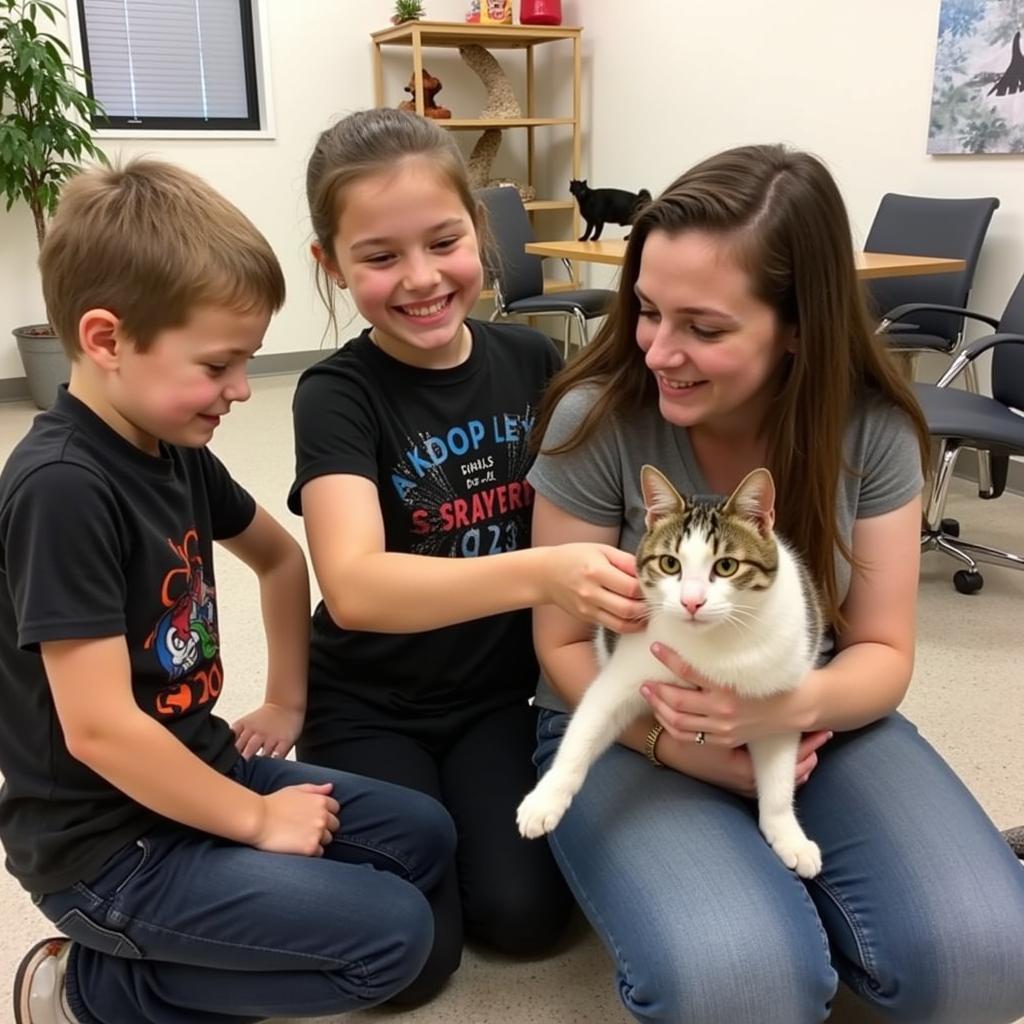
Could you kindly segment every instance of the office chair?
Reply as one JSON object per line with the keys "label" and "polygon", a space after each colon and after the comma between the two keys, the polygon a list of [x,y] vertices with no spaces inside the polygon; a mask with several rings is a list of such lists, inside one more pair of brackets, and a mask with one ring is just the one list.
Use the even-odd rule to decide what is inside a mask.
{"label": "office chair", "polygon": [[866,283],[870,301],[880,316],[879,332],[895,350],[910,352],[930,351],[953,355],[962,341],[964,318],[951,313],[923,311],[921,304],[963,307],[967,305],[979,255],[993,213],[1000,205],[997,198],[955,199],[912,196],[889,193],[883,196],[864,245],[865,251],[909,254],[963,259],[966,263],[965,270],[953,273],[871,279]]}
{"label": "office chair", "polygon": [[[615,292],[605,289],[577,289],[544,294],[543,258],[525,252],[524,245],[535,240],[529,217],[517,190],[513,187],[497,187],[478,190],[477,195],[487,210],[490,231],[497,248],[497,265],[487,269],[495,292],[495,310],[490,320],[514,316],[559,315],[576,324],[579,344],[584,346],[588,342],[587,320],[607,314],[615,297]],[[568,355],[568,326],[565,338],[565,354]]]}
{"label": "office chair", "polygon": [[[883,196],[864,246],[867,251],[911,254],[964,259],[965,270],[954,273],[873,279],[867,283],[868,300],[881,319],[877,332],[883,335],[891,350],[910,356],[926,351],[954,356],[963,342],[964,317],[949,313],[924,311],[922,304],[967,307],[980,251],[994,211],[1001,205],[995,197],[959,199],[912,196],[890,193]],[[978,494],[984,498],[995,497],[992,481],[993,471],[988,453],[978,452]],[[979,391],[973,364],[969,364],[965,372],[966,387],[973,392]]]}
{"label": "office chair", "polygon": [[[961,594],[973,594],[981,589],[984,581],[976,566],[979,561],[1024,570],[1024,556],[959,539],[960,527],[954,520],[943,519],[943,510],[959,451],[966,447],[994,455],[992,498],[1004,490],[1009,456],[1024,455],[1024,417],[1013,410],[1024,410],[1024,277],[1018,283],[998,321],[962,308],[938,306],[928,308],[989,323],[996,331],[966,345],[937,384],[915,384],[915,390],[933,438],[939,442],[939,461],[925,508],[921,542],[922,550],[940,550],[968,566],[954,573],[954,585]],[[992,397],[949,386],[982,354],[992,349],[991,380]]]}

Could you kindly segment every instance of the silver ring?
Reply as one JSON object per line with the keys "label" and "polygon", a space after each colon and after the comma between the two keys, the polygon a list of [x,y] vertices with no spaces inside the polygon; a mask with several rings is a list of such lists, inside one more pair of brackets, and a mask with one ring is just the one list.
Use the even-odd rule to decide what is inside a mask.
{"label": "silver ring", "polygon": [[700,745],[704,745],[706,741],[705,731],[697,731],[694,738],[696,744]]}

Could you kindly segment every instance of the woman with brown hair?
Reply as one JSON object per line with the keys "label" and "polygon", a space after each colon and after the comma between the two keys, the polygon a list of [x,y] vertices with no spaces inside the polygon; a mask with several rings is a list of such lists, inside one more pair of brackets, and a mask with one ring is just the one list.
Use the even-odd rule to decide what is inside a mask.
{"label": "woman with brown hair", "polygon": [[[652,462],[685,494],[729,494],[752,468],[768,466],[776,484],[775,527],[799,553],[817,585],[830,626],[819,664],[795,691],[765,700],[741,699],[694,676],[680,652],[657,650],[656,655],[694,689],[648,683],[642,689],[653,714],[634,724],[596,764],[550,841],[567,880],[617,962],[619,995],[638,1021],[792,1024],[825,1020],[840,977],[888,1020],[1004,1024],[1024,1014],[1024,874],[988,818],[952,772],[897,709],[907,689],[913,666],[922,484],[928,437],[920,410],[872,332],[856,277],[848,219],[836,184],[818,159],[777,146],[750,146],[718,154],[685,173],[640,214],[631,232],[615,311],[593,344],[553,380],[537,422],[542,450],[528,478],[536,490],[533,543],[598,542],[634,551],[645,527],[639,468]],[[798,815],[824,856],[823,873],[807,883],[786,869],[759,834],[748,740],[786,732],[805,733],[796,771]],[[547,605],[534,611],[535,643],[545,676],[538,694],[538,771],[549,769],[574,706],[597,672],[588,629],[558,609]]]}

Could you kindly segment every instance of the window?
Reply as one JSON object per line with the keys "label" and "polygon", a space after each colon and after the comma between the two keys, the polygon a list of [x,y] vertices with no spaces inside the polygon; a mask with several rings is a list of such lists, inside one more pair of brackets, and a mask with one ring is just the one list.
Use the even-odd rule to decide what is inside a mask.
{"label": "window", "polygon": [[105,115],[94,120],[94,127],[130,130],[191,130],[252,131],[261,129],[252,0],[77,0],[83,64],[88,77],[88,92],[104,107]]}

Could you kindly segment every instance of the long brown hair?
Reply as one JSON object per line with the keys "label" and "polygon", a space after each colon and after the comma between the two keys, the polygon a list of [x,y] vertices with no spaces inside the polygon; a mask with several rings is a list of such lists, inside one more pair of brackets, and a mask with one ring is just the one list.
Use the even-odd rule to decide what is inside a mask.
{"label": "long brown hair", "polygon": [[844,438],[855,403],[874,393],[906,412],[917,432],[923,467],[928,461],[928,431],[915,397],[874,332],[856,272],[848,217],[838,189],[826,167],[816,157],[775,145],[738,147],[711,157],[683,174],[641,212],[630,231],[616,304],[594,341],[552,380],[538,415],[534,438],[543,438],[556,405],[566,393],[584,383],[596,385],[597,399],[574,435],[547,454],[560,454],[581,445],[609,418],[627,416],[656,398],[656,384],[635,341],[639,303],[634,291],[646,237],[656,229],[673,236],[692,229],[726,236],[750,278],[755,295],[774,310],[781,324],[797,328],[797,351],[782,365],[776,398],[769,414],[768,467],[775,478],[779,498],[776,513],[778,529],[803,556],[823,595],[826,614],[834,625],[842,625],[834,551],[855,565],[852,553],[837,532],[837,495],[844,466]]}

